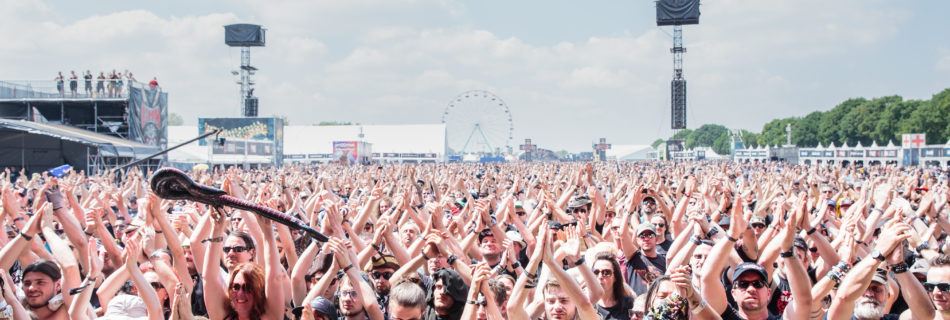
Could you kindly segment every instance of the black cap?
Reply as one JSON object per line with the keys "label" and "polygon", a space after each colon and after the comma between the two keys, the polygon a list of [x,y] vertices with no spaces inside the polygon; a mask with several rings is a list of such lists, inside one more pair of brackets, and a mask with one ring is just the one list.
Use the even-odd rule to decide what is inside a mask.
{"label": "black cap", "polygon": [[749,272],[753,272],[761,276],[763,280],[768,281],[768,277],[766,269],[762,266],[756,263],[750,262],[743,262],[737,266],[733,274],[732,279],[733,282],[737,281],[740,276],[745,273]]}
{"label": "black cap", "polygon": [[337,319],[336,311],[336,307],[333,302],[321,296],[319,296],[310,301],[310,305],[313,310],[318,313],[330,319]]}
{"label": "black cap", "polygon": [[478,242],[481,243],[485,237],[493,237],[494,235],[491,229],[486,228],[486,229],[483,230],[479,232],[478,237]]}
{"label": "black cap", "polygon": [[799,248],[803,250],[808,250],[808,246],[806,242],[803,238],[799,236],[795,236],[794,240],[793,241],[793,246]]}

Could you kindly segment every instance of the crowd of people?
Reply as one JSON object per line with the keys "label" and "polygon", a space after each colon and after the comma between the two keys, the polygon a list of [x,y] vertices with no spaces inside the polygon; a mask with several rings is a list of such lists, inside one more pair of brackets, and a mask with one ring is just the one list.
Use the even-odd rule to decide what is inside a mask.
{"label": "crowd of people", "polygon": [[[88,70],[78,75],[75,71],[71,71],[67,77],[60,71],[54,79],[56,83],[56,90],[61,97],[66,97],[75,98],[79,97],[96,98],[116,98],[123,97],[123,89],[125,85],[133,83],[137,81],[133,74],[127,70],[123,72],[118,72],[114,69],[110,72],[100,71],[98,76],[94,76],[92,72]],[[150,89],[158,89],[157,77],[153,77],[148,84]],[[83,93],[79,93],[80,80],[82,82],[83,88]],[[68,82],[69,94],[65,91]],[[95,80],[95,87],[92,86]]]}
{"label": "crowd of people", "polygon": [[600,163],[441,164],[364,166],[297,166],[249,170],[234,168],[188,172],[194,180],[237,197],[291,214],[329,237],[327,242],[315,241],[300,231],[239,209],[210,207],[197,202],[164,200],[148,191],[149,173],[133,170],[93,176],[75,172],[59,177],[6,170],[2,175],[2,219],[8,231],[0,238],[0,318],[21,319],[375,319],[409,320],[460,319],[950,319],[950,257],[945,253],[950,230],[948,172],[937,169],[885,166],[860,167],[714,162]]}

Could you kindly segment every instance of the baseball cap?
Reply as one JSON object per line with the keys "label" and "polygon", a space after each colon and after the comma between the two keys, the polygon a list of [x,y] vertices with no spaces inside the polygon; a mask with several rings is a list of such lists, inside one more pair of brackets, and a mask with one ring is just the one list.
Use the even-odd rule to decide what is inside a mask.
{"label": "baseball cap", "polygon": [[887,271],[881,268],[877,269],[872,279],[872,281],[887,285],[886,284],[887,282]]}
{"label": "baseball cap", "polygon": [[806,242],[803,238],[799,236],[795,236],[793,240],[793,246],[799,248],[803,250],[808,250],[808,246]]}
{"label": "baseball cap", "polygon": [[766,224],[764,219],[762,217],[758,216],[753,216],[750,220],[750,225],[760,224],[764,225]]}
{"label": "baseball cap", "polygon": [[655,234],[657,233],[655,226],[651,223],[641,223],[637,228],[637,229],[636,235],[638,236],[647,231],[649,231]]}
{"label": "baseball cap", "polygon": [[909,271],[914,274],[917,274],[926,275],[930,268],[930,264],[928,260],[924,259],[917,259],[914,264],[910,267]]}
{"label": "baseball cap", "polygon": [[330,319],[337,319],[336,309],[335,305],[329,300],[321,296],[319,296],[310,301],[310,305],[313,310],[318,313]]}
{"label": "baseball cap", "polygon": [[120,294],[111,299],[108,305],[106,315],[97,319],[120,320],[143,319],[148,319],[147,308],[142,298],[137,296],[125,294]]}
{"label": "baseball cap", "polygon": [[373,257],[372,261],[373,265],[372,264],[373,269],[388,267],[397,270],[400,268],[400,265],[394,256],[387,254],[383,254],[385,255],[377,256]]}
{"label": "baseball cap", "polygon": [[526,243],[523,238],[518,231],[512,230],[506,232],[506,237],[512,241],[513,243],[517,243],[521,245],[523,249],[524,248],[526,247]]}
{"label": "baseball cap", "polygon": [[586,196],[580,196],[576,198],[569,204],[569,208],[576,208],[580,207],[585,206],[591,203],[591,200]]}
{"label": "baseball cap", "polygon": [[733,282],[737,281],[742,274],[749,272],[753,272],[761,276],[763,280],[768,281],[768,277],[766,269],[762,266],[756,263],[750,262],[743,262],[737,266],[733,274],[732,279]]}

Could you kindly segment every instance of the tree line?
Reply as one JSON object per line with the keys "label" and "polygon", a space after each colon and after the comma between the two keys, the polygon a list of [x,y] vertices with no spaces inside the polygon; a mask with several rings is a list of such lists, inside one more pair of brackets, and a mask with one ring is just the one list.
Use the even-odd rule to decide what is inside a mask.
{"label": "tree line", "polygon": [[[891,141],[900,146],[902,133],[926,133],[927,144],[945,144],[950,136],[950,87],[934,95],[928,100],[906,100],[897,95],[870,99],[856,98],[849,99],[826,111],[815,111],[802,117],[793,117],[774,119],[766,123],[759,133],[740,129],[739,134],[746,147],[782,145],[786,143],[786,126],[790,124],[792,131],[792,143],[801,147],[815,147],[820,144],[826,146],[832,143],[838,146],[845,144],[853,146],[859,142],[866,147],[874,142],[883,145]],[[731,130],[719,124],[706,124],[696,129],[685,129],[678,132],[670,139],[683,139],[687,148],[710,147],[719,154],[729,154],[732,148]],[[653,143],[654,148],[665,141],[662,138]]]}

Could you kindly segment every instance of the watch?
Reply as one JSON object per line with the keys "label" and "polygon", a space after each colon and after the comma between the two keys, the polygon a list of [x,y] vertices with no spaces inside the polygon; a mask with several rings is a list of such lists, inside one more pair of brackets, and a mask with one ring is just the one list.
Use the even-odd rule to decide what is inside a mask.
{"label": "watch", "polygon": [[868,257],[870,257],[881,262],[885,261],[886,258],[885,258],[884,254],[879,251],[880,250],[875,249],[868,254]]}
{"label": "watch", "polygon": [[930,249],[930,246],[928,241],[925,241],[915,248],[915,250],[919,253],[924,250]]}

